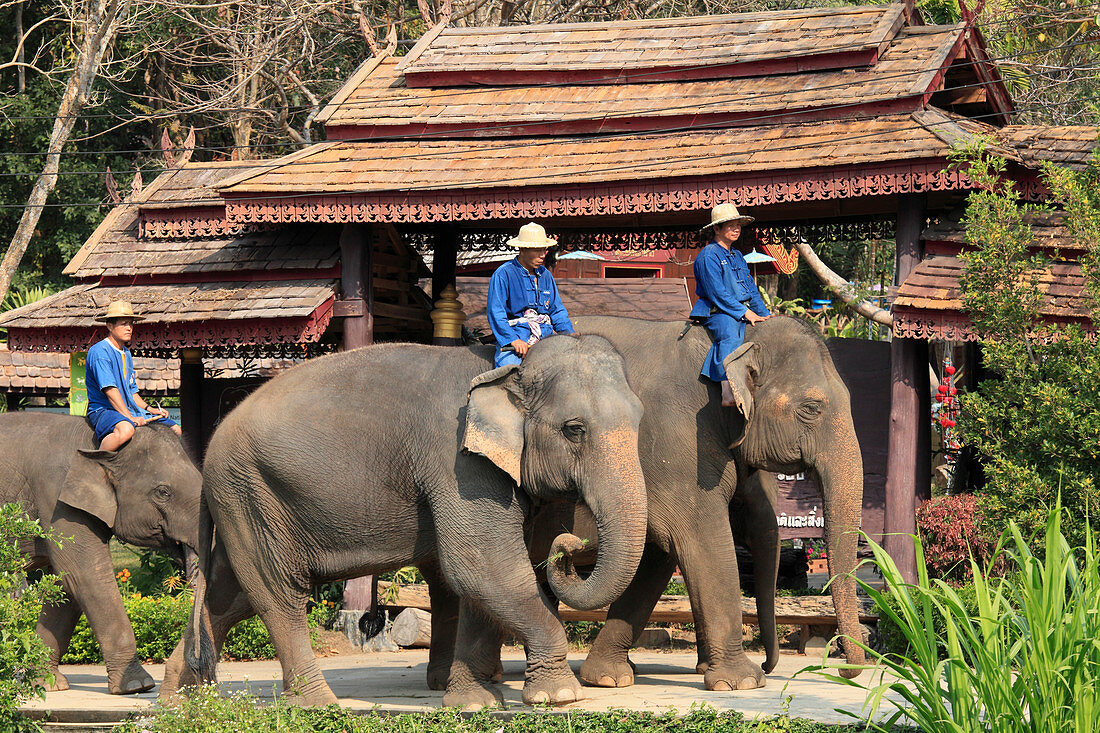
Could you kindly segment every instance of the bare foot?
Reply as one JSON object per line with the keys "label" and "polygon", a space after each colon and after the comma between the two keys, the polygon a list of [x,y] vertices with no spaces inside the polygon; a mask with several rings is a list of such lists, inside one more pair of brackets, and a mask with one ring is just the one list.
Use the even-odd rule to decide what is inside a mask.
{"label": "bare foot", "polygon": [[728,381],[724,380],[721,382],[722,398],[722,405],[725,407],[736,407],[737,403],[736,398]]}

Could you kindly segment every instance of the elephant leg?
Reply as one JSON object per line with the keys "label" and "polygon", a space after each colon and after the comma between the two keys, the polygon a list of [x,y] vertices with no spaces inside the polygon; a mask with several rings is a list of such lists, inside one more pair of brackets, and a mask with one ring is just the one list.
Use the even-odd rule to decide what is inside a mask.
{"label": "elephant leg", "polygon": [[453,660],[459,619],[460,599],[448,586],[438,568],[433,565],[423,565],[419,567],[427,582],[431,605],[431,637],[427,675],[428,689],[441,691],[446,689]]}
{"label": "elephant leg", "polygon": [[709,690],[751,689],[764,686],[765,678],[762,669],[745,655],[742,636],[741,594],[734,541],[729,521],[729,504],[716,497],[716,505],[697,512],[698,521],[675,532],[673,539],[696,621],[696,629],[705,628],[705,635],[700,643],[705,645],[706,653],[705,687]]}
{"label": "elephant leg", "polygon": [[463,600],[460,604],[455,651],[443,705],[455,706],[470,710],[476,710],[485,707],[503,706],[503,698],[498,689],[493,683],[500,681],[496,675],[500,662],[500,650],[503,639],[503,632],[496,620],[473,602]]}
{"label": "elephant leg", "polygon": [[[241,585],[248,588],[248,600],[265,624],[283,671],[283,693],[299,704],[307,706],[322,706],[338,701],[322,675],[311,646],[306,611],[311,589],[310,583],[303,577],[294,577],[290,568],[279,568],[287,573],[282,577],[272,577],[257,573],[253,566],[243,570],[237,564],[238,573],[242,578]],[[256,576],[249,578],[246,573]]]}
{"label": "elephant leg", "polygon": [[51,564],[62,576],[63,589],[83,611],[100,645],[107,670],[109,693],[114,694],[134,694],[152,689],[155,684],[153,678],[142,667],[136,653],[136,640],[116,583],[113,564],[109,553],[107,532],[94,532],[83,517],[77,515],[78,511],[60,504],[52,525],[59,535],[68,539],[51,553]]}
{"label": "elephant leg", "polygon": [[766,653],[766,660],[763,666],[764,673],[770,673],[778,663],[779,651],[775,617],[775,601],[779,563],[780,541],[775,509],[778,489],[774,475],[764,471],[754,471],[738,490],[731,507],[731,521],[735,537],[745,545],[752,554],[758,621]]}
{"label": "elephant leg", "polygon": [[[229,631],[238,623],[256,614],[229,565],[222,546],[218,544],[215,548],[215,559],[205,597],[208,610],[215,657],[219,657]],[[194,631],[189,623],[180,641],[170,657],[166,662],[165,673],[158,696],[162,700],[169,700],[182,689],[199,685],[201,681],[186,663],[184,654],[185,646]]]}
{"label": "elephant leg", "polygon": [[634,684],[634,668],[627,654],[645,627],[675,568],[676,558],[649,542],[645,548],[637,573],[624,594],[609,606],[606,623],[598,635],[579,673],[580,679],[586,684],[604,687],[625,687]]}
{"label": "elephant leg", "polygon": [[68,680],[59,670],[60,660],[65,654],[77,624],[82,614],[79,604],[68,594],[63,594],[62,598],[54,605],[43,605],[36,632],[50,650],[50,671],[54,677],[54,683],[47,688],[50,691],[60,691],[69,689]]}
{"label": "elephant leg", "polygon": [[[518,634],[526,645],[528,658],[523,695],[525,704],[547,703],[562,704],[582,699],[582,688],[567,663],[568,643],[565,632],[546,597],[540,593],[523,538],[521,507],[514,503],[473,502],[461,512],[452,508],[435,511],[441,565],[451,587],[464,598],[455,655],[444,704],[475,707],[498,703],[502,698],[491,682],[499,656],[500,634],[487,634],[472,608],[474,603],[500,625]],[[477,516],[476,523],[466,519]]]}

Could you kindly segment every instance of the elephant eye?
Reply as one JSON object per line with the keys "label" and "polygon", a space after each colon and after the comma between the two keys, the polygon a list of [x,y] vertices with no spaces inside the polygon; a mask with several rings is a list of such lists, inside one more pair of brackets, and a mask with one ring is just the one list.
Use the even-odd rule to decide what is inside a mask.
{"label": "elephant eye", "polygon": [[823,403],[816,400],[811,400],[801,404],[798,410],[800,417],[807,419],[813,419],[821,415],[823,411]]}
{"label": "elephant eye", "polygon": [[171,489],[166,485],[161,484],[154,489],[153,496],[155,502],[161,504],[167,503],[171,500],[172,494]]}
{"label": "elephant eye", "polygon": [[579,443],[584,440],[586,433],[586,427],[583,421],[579,419],[572,419],[565,422],[562,427],[562,432],[568,440]]}

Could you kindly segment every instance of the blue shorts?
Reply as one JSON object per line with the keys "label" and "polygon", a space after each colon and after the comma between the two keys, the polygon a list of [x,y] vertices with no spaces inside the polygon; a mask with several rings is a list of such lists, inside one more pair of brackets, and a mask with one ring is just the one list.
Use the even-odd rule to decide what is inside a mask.
{"label": "blue shorts", "polygon": [[[129,422],[134,425],[133,421],[114,410],[105,409],[91,413],[86,416],[87,421],[94,431],[96,441],[100,442],[108,435],[112,433],[115,426],[121,422]],[[159,418],[156,422],[170,427],[178,424],[170,418]]]}

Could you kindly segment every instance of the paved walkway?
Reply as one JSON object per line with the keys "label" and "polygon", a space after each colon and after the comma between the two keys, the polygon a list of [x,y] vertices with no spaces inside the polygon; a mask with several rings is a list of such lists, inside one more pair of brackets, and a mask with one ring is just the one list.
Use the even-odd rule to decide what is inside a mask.
{"label": "paved walkway", "polygon": [[[693,704],[702,703],[719,710],[737,710],[749,717],[779,715],[784,709],[784,697],[791,696],[789,715],[825,722],[852,722],[834,710],[838,707],[859,713],[864,697],[862,691],[806,673],[792,679],[795,673],[815,661],[809,656],[784,655],[763,689],[733,692],[707,692],[702,687],[702,676],[695,674],[696,658],[694,652],[634,651],[631,656],[638,667],[635,686],[622,689],[584,688],[587,699],[560,709],[597,711],[615,708],[657,712],[689,710]],[[428,650],[404,650],[398,652],[331,656],[318,660],[328,682],[345,708],[365,711],[378,708],[395,712],[427,711],[440,706],[443,693],[428,690],[425,683]],[[71,686],[69,691],[49,693],[45,701],[34,701],[26,709],[49,710],[53,720],[61,722],[105,722],[121,720],[131,713],[146,710],[155,703],[156,691],[136,696],[112,696],[106,693],[105,669],[101,666],[63,666]],[[223,662],[217,670],[223,691],[249,690],[258,697],[270,699],[281,673],[277,661]],[[511,711],[525,710],[520,698],[524,663],[521,649],[505,650],[503,694]],[[164,665],[145,665],[158,683],[163,675]],[[586,655],[580,652],[569,655],[575,672]],[[869,672],[860,679],[868,684]]]}

